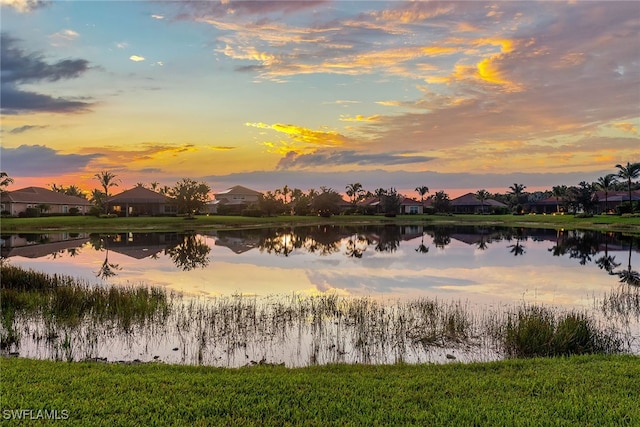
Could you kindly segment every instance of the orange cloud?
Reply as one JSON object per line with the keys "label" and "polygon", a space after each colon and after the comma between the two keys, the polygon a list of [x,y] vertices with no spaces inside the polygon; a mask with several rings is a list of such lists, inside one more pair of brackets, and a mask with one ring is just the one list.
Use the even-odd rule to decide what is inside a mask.
{"label": "orange cloud", "polygon": [[369,116],[357,115],[354,117],[341,115],[340,117],[340,121],[351,122],[376,122],[380,120],[381,116],[377,114],[375,115]]}
{"label": "orange cloud", "polygon": [[627,122],[620,122],[618,123],[614,123],[612,126],[617,129],[619,129],[625,132],[631,133],[635,133],[634,134],[638,132],[638,130],[635,124]]}

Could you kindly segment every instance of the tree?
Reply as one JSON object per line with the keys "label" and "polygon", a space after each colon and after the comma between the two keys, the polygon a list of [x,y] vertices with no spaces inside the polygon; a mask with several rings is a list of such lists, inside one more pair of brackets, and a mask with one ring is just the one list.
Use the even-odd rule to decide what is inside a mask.
{"label": "tree", "polygon": [[175,199],[179,212],[187,214],[189,218],[193,218],[194,213],[202,209],[209,200],[209,193],[212,191],[208,184],[201,182],[200,183],[188,178],[183,178],[182,180],[177,182],[175,186],[169,190],[169,196]]}
{"label": "tree", "polygon": [[481,189],[476,192],[476,197],[481,203],[481,212],[484,213],[484,201],[490,197],[490,193],[486,190],[485,189]]}
{"label": "tree", "polygon": [[439,191],[434,194],[436,195],[431,196],[432,204],[435,212],[442,213],[448,213],[451,208],[450,203],[450,199],[447,193],[443,191]]}
{"label": "tree", "polygon": [[7,187],[15,181],[11,178],[11,176],[10,178],[6,172],[2,171],[1,173],[0,171],[0,192],[5,192]]}
{"label": "tree", "polygon": [[94,204],[95,208],[92,208],[93,213],[94,213],[98,216],[103,210],[104,204],[106,199],[105,195],[101,190],[97,189],[93,189],[89,196],[89,201]]}
{"label": "tree", "polygon": [[400,209],[401,205],[401,197],[394,188],[389,188],[391,189],[386,190],[381,197],[380,204],[385,215],[386,216],[393,216],[397,215]]}
{"label": "tree", "polygon": [[321,191],[311,202],[311,209],[319,215],[324,217],[328,217],[340,213],[340,203],[342,202],[342,198],[339,193],[329,188],[321,187]]}
{"label": "tree", "polygon": [[288,199],[288,195],[292,192],[286,184],[282,189],[276,189],[275,192],[276,195],[282,195],[283,197],[283,201],[285,205],[288,204],[289,200]]}
{"label": "tree", "polygon": [[596,185],[605,192],[605,212],[609,212],[608,203],[608,193],[616,182],[618,177],[614,174],[608,174],[598,178]]}
{"label": "tree", "polygon": [[104,191],[103,192],[105,196],[104,202],[103,202],[105,213],[108,213],[108,208],[109,188],[113,187],[118,185],[116,181],[116,175],[108,171],[102,171],[94,175],[94,178],[98,180]]}
{"label": "tree", "polygon": [[522,213],[523,210],[521,206],[520,206],[523,193],[526,188],[526,186],[521,184],[514,183],[513,185],[509,187],[513,196],[515,200],[514,206],[515,205],[517,205],[517,212],[518,214]]}
{"label": "tree", "polygon": [[560,198],[565,198],[567,194],[567,187],[566,185],[563,185],[559,186],[554,186],[552,190],[552,195],[556,198],[557,208],[556,212],[560,212],[559,202]]}
{"label": "tree", "polygon": [[278,214],[283,213],[285,209],[284,204],[281,200],[277,198],[276,194],[270,191],[267,191],[266,194],[260,196],[258,204],[260,208],[267,216],[271,216],[273,214]]}
{"label": "tree", "polygon": [[421,187],[416,187],[415,190],[421,197],[421,202],[425,201],[424,200],[424,196],[428,193],[429,193],[429,188],[426,186],[419,186]]}
{"label": "tree", "polygon": [[363,187],[361,183],[357,182],[346,186],[346,193],[350,198],[351,203],[355,206],[358,201],[362,200],[364,193]]}
{"label": "tree", "polygon": [[592,214],[597,204],[597,197],[594,197],[595,193],[595,186],[584,181],[581,181],[577,187],[573,186],[568,188],[567,195],[567,201],[573,212],[575,215],[581,208],[585,214]]}
{"label": "tree", "polygon": [[622,179],[627,181],[629,200],[631,206],[631,210],[633,213],[632,197],[631,190],[632,180],[640,177],[640,163],[630,163],[628,161],[626,166],[619,164],[615,165],[619,170],[617,175]]}

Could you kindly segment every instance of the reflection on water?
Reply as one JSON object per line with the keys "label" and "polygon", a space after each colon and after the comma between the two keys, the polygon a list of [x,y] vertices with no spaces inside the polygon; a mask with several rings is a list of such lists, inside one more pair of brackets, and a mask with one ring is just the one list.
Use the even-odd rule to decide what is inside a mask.
{"label": "reflection on water", "polygon": [[[147,233],[2,235],[2,256],[12,264],[52,274],[67,274],[99,285],[142,284],[180,291],[167,322],[145,324],[124,335],[89,321],[77,327],[55,327],[43,320],[17,318],[22,339],[20,354],[29,357],[77,359],[103,357],[121,359],[238,366],[263,361],[293,365],[336,362],[361,363],[425,362],[446,360],[447,353],[459,360],[488,360],[498,358],[487,325],[502,319],[513,305],[540,304],[567,309],[591,310],[604,325],[624,329],[628,349],[639,352],[640,284],[638,271],[640,239],[611,233],[491,227],[350,226],[318,226],[310,227],[220,231],[201,233]],[[451,325],[458,325],[464,339],[452,333]]]}
{"label": "reflection on water", "polygon": [[313,293],[331,291],[343,294],[392,297],[438,295],[497,301],[531,300],[559,304],[575,304],[585,300],[588,295],[606,290],[619,281],[632,285],[640,284],[640,276],[633,266],[638,264],[640,243],[638,238],[612,233],[493,227],[436,227],[382,225],[361,227],[341,226],[324,226],[217,231],[204,233],[146,233],[2,235],[2,256],[10,258],[15,264],[50,273],[63,273],[102,283],[140,283],[164,286],[182,292],[209,295],[228,295],[234,293],[266,295],[276,293],[300,292]]}

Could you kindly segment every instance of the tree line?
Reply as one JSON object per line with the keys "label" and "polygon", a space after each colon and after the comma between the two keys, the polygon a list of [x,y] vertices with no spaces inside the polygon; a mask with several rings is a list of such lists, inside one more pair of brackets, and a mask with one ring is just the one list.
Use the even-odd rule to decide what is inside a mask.
{"label": "tree line", "polygon": [[[250,216],[293,215],[317,214],[323,216],[329,216],[343,212],[352,213],[382,213],[393,216],[398,212],[403,199],[408,196],[398,193],[395,188],[378,188],[373,191],[366,190],[360,182],[347,184],[345,191],[350,206],[344,206],[345,202],[341,194],[332,188],[321,186],[319,190],[313,188],[306,191],[288,186],[265,192],[254,205],[226,206],[220,205],[219,214],[242,214]],[[484,201],[491,199],[504,203],[514,213],[524,213],[529,205],[543,199],[552,197],[556,199],[557,211],[595,213],[599,201],[596,192],[604,192],[605,210],[609,212],[608,195],[615,191],[628,191],[628,201],[617,209],[622,213],[640,211],[639,203],[632,203],[632,191],[640,188],[640,183],[634,181],[640,177],[640,163],[616,164],[617,172],[608,174],[591,183],[584,181],[575,186],[558,185],[547,191],[526,192],[525,184],[515,183],[504,193],[491,193],[484,189],[477,190],[474,195],[479,200],[484,212]],[[136,186],[146,188],[174,199],[179,213],[191,215],[204,210],[212,189],[208,184],[185,177],[173,186],[161,186],[156,180],[147,185],[139,182]],[[92,190],[88,195],[75,185],[66,186],[55,184],[50,185],[51,190],[72,196],[84,198],[92,202],[98,212],[108,213],[111,190],[119,185],[120,181],[115,174],[109,171],[102,171],[93,175],[100,187]],[[427,202],[427,212],[444,213],[451,211],[451,199],[444,189],[429,195],[429,186],[421,185],[414,189],[421,203]],[[0,172],[0,188],[3,192],[14,180],[4,172]],[[372,198],[377,198],[376,212],[372,212],[372,206],[361,203]]]}

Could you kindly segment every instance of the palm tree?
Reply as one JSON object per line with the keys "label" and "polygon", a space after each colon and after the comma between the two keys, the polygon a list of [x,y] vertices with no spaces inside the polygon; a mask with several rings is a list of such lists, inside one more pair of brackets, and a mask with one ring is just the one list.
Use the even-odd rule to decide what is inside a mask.
{"label": "palm tree", "polygon": [[282,195],[284,204],[287,204],[288,202],[288,196],[290,192],[288,185],[286,185],[281,189],[276,189],[275,192],[276,195]]}
{"label": "palm tree", "polygon": [[102,186],[104,191],[105,197],[104,203],[105,213],[108,213],[108,208],[109,188],[114,186],[118,186],[116,179],[116,175],[108,171],[102,171],[99,173],[94,175],[95,179],[97,179]]}
{"label": "palm tree", "polygon": [[481,213],[484,213],[484,201],[490,197],[490,193],[486,190],[485,189],[481,189],[476,192],[476,197],[481,203]]}
{"label": "palm tree", "polygon": [[628,161],[626,166],[619,164],[615,165],[619,170],[617,176],[627,181],[629,198],[629,202],[631,207],[631,211],[633,212],[632,198],[631,189],[632,180],[640,176],[640,163],[630,163]]}
{"label": "palm tree", "polygon": [[363,187],[361,183],[358,182],[347,185],[345,188],[346,190],[346,194],[350,197],[351,201],[351,203],[355,206],[358,201],[362,198],[363,192]]}
{"label": "palm tree", "polygon": [[554,186],[552,190],[553,194],[553,195],[556,199],[557,204],[556,211],[556,212],[560,212],[559,202],[560,198],[564,198],[566,195],[567,191],[567,187],[566,185],[562,185],[560,186]]}
{"label": "palm tree", "polygon": [[614,174],[608,174],[598,178],[596,185],[604,191],[605,195],[605,212],[609,212],[608,205],[608,192],[612,189],[614,184],[617,180],[617,176]]}
{"label": "palm tree", "polygon": [[421,202],[425,201],[424,200],[424,196],[428,193],[429,193],[429,188],[426,186],[419,186],[421,187],[416,187],[415,190],[421,197]]}
{"label": "palm tree", "polygon": [[525,185],[514,183],[513,185],[508,188],[511,190],[511,194],[513,194],[516,201],[516,205],[520,204],[521,197],[526,187]]}

